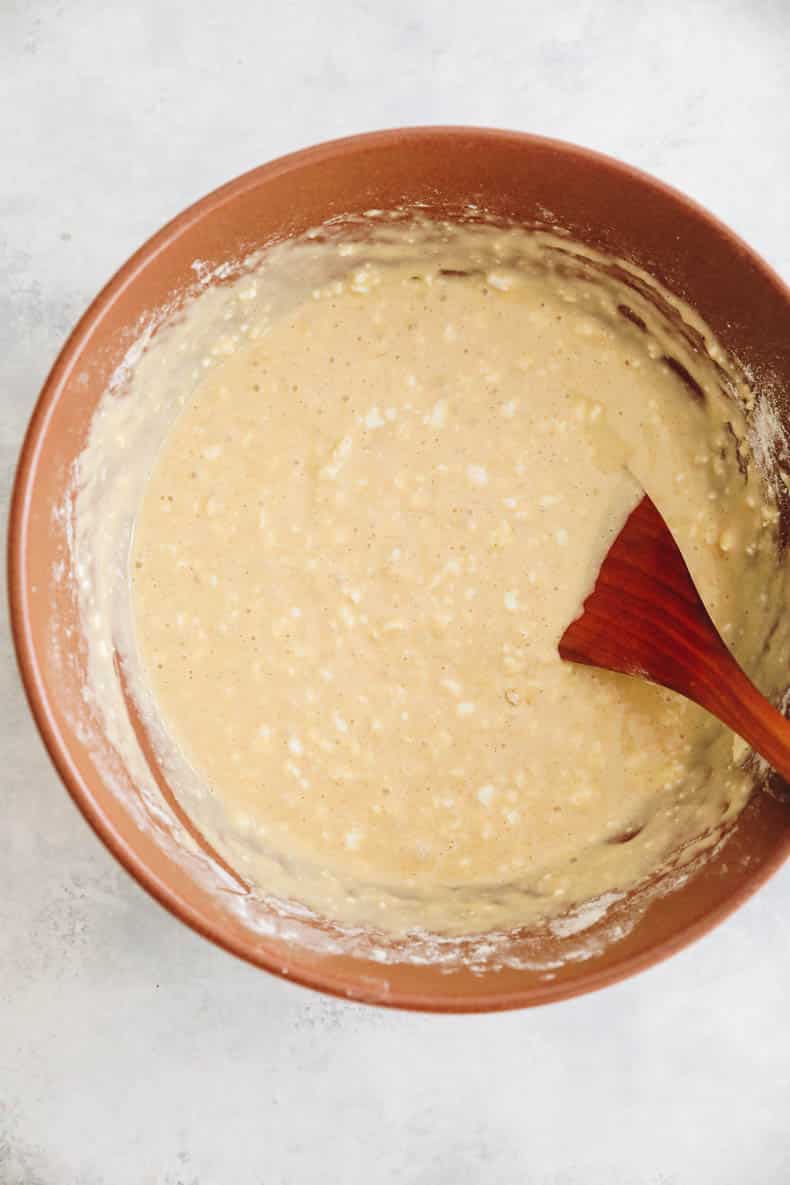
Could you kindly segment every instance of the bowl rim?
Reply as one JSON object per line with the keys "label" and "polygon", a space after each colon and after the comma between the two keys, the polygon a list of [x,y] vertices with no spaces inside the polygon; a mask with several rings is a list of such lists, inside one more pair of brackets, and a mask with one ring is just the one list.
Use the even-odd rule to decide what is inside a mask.
{"label": "bowl rim", "polygon": [[362,977],[351,987],[347,978],[300,965],[298,949],[287,967],[265,949],[227,936],[220,926],[207,921],[124,841],[97,803],[71,759],[68,745],[51,710],[31,631],[26,558],[30,505],[37,459],[54,408],[76,360],[105,314],[154,258],[202,218],[265,181],[358,149],[389,145],[406,138],[502,140],[554,150],[578,161],[600,165],[660,192],[709,224],[720,236],[730,241],[780,294],[790,310],[790,288],[776,271],[735,232],[696,200],[646,172],[605,153],[559,139],[522,131],[464,125],[415,125],[354,134],[293,151],[243,173],[199,198],[164,224],[120,266],[89,304],[61,347],[36,400],[19,453],[9,508],[7,543],[7,575],[10,625],[19,672],[33,720],[53,766],[84,819],[126,872],[175,918],[228,952],[287,981],[347,1000],[403,1010],[437,1013],[495,1012],[556,1002],[600,990],[659,963],[713,929],[752,896],[783,864],[790,853],[790,829],[773,854],[750,872],[728,898],[652,947],[588,976],[580,982],[552,983],[497,995],[488,991],[457,997],[452,994],[395,991],[384,997]]}

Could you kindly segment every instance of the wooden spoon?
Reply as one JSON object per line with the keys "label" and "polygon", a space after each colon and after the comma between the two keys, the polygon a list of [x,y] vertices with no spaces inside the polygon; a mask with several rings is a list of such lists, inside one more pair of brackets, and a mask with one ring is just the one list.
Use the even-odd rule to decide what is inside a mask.
{"label": "wooden spoon", "polygon": [[593,592],[585,601],[581,615],[567,628],[558,645],[561,658],[642,678],[674,690],[705,708],[748,742],[790,783],[790,723],[757,689],[730,654],[702,602],[674,538],[650,498],[645,496],[629,517],[602,564]]}

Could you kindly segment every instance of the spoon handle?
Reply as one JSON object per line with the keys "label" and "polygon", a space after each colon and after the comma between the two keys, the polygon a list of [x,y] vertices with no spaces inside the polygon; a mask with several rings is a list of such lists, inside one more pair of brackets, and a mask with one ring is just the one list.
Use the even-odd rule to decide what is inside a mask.
{"label": "spoon handle", "polygon": [[713,714],[751,745],[786,781],[790,782],[790,722],[761,694],[723,644],[713,662],[696,667],[694,686],[683,692]]}

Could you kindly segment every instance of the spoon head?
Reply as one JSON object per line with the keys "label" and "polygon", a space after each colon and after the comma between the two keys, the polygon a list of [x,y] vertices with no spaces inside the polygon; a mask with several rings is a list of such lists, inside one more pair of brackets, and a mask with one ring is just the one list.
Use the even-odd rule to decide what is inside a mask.
{"label": "spoon head", "polygon": [[584,603],[581,614],[568,627],[559,642],[559,652],[562,659],[644,678],[695,698],[700,672],[709,668],[711,657],[725,649],[695,587],[688,569],[670,531],[650,498],[645,495],[628,519],[603,561],[593,590]]}

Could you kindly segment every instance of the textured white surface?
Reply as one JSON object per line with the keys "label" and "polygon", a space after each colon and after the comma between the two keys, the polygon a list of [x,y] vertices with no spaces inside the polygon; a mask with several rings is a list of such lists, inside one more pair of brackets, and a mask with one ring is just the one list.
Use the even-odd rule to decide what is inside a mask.
{"label": "textured white surface", "polygon": [[[385,1013],[323,999],[238,963],[173,921],[121,872],[80,819],[50,768],[28,718],[4,628],[1,689],[3,854],[0,860],[0,1185],[421,1185],[786,1185],[790,1178],[790,871],[785,871],[713,936],[646,975],[598,995],[528,1013],[474,1018],[438,1018]],[[39,386],[68,329],[94,292],[144,237],[196,196],[257,163],[299,146],[354,131],[406,123],[463,122],[516,127],[579,141],[624,158],[687,190],[739,231],[789,278],[790,8],[785,0],[737,0],[641,6],[624,0],[355,2],[311,0],[275,5],[246,0],[216,8],[154,0],[121,6],[93,0],[2,0],[0,10],[0,256],[0,441],[4,503],[21,435]]]}

